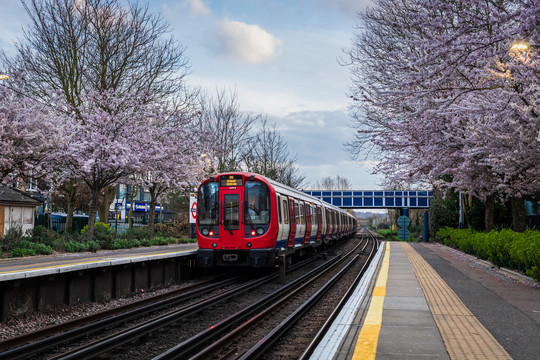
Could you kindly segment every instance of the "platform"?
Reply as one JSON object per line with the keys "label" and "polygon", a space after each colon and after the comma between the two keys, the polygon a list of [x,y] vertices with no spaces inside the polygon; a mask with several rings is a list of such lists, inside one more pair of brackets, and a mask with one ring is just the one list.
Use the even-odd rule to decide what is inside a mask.
{"label": "platform", "polygon": [[129,249],[109,250],[100,251],[96,253],[69,253],[19,258],[0,259],[0,282],[4,281],[28,278],[67,272],[84,270],[94,268],[106,267],[129,263],[133,263],[193,255],[195,254],[198,247],[196,243],[180,244],[164,246],[142,247]]}
{"label": "platform", "polygon": [[[313,359],[536,359],[540,350],[539,332],[540,288],[509,279],[502,278],[471,265],[466,256],[454,256],[451,249],[435,244],[389,242],[380,249],[379,259],[372,278],[359,285],[357,290],[310,358]],[[516,294],[520,294],[520,300],[516,302]],[[476,294],[481,294],[482,301]]]}

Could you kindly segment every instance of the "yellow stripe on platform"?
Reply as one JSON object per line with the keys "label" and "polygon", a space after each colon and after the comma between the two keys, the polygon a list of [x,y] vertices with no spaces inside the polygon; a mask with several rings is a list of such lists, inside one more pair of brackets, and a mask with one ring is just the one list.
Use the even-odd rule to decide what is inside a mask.
{"label": "yellow stripe on platform", "polygon": [[506,351],[492,335],[480,322],[442,278],[409,243],[400,242],[411,263],[424,293],[429,307],[437,325],[451,359],[512,359]]}
{"label": "yellow stripe on platform", "polygon": [[352,359],[356,360],[375,359],[378,341],[382,320],[382,316],[389,267],[390,247],[389,241],[386,244],[386,250],[381,267],[372,296],[370,305],[357,341]]}

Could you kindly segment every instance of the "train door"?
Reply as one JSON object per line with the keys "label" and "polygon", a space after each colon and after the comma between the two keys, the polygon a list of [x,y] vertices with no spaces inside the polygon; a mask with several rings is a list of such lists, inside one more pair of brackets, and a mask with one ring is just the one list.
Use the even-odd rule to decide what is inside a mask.
{"label": "train door", "polygon": [[320,241],[321,240],[322,230],[323,225],[322,216],[321,206],[317,205],[316,210],[316,214],[318,226],[317,230],[316,241]]}
{"label": "train door", "polygon": [[289,196],[289,211],[290,229],[288,241],[288,245],[289,247],[293,247],[296,233],[296,221],[295,206],[295,202],[293,198]]}
{"label": "train door", "polygon": [[223,249],[235,249],[241,247],[244,236],[244,225],[242,220],[243,218],[241,212],[242,206],[244,199],[244,187],[222,187],[220,190],[220,201],[222,205],[222,223],[221,221],[222,228],[220,232]]}
{"label": "train door", "polygon": [[305,208],[304,206],[305,212],[305,221],[306,227],[304,239],[304,243],[309,243],[310,239],[312,224],[312,215],[311,204],[309,203],[305,202]]}

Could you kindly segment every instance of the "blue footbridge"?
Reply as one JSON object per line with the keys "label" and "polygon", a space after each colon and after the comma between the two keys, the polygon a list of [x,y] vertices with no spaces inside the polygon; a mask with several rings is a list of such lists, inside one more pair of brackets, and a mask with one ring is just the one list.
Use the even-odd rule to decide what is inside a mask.
{"label": "blue footbridge", "polygon": [[[408,209],[429,209],[433,195],[433,191],[429,190],[304,190],[305,193],[318,198],[326,202],[344,209],[402,209],[403,216],[398,219],[398,224],[401,228],[398,232],[399,237],[404,240],[408,238]],[[424,241],[429,240],[428,221],[428,214],[426,210],[424,213]]]}

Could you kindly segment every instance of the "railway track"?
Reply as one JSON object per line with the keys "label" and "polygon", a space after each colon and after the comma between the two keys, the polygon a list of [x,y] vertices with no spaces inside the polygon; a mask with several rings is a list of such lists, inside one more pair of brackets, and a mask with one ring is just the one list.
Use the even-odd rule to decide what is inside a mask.
{"label": "railway track", "polygon": [[[90,359],[95,358],[124,359],[137,357],[147,359],[203,359],[214,358],[218,359],[257,358],[274,346],[308,311],[321,302],[341,279],[347,276],[359,279],[363,268],[371,258],[364,253],[375,253],[378,241],[364,235],[364,239],[346,254],[334,256],[323,264],[283,286],[278,286],[272,291],[263,288],[271,281],[277,279],[278,274],[273,274],[266,278],[259,279],[224,294],[220,297],[209,299],[204,303],[189,307],[137,326],[108,338],[102,339],[54,358],[56,359]],[[219,306],[228,299],[235,303],[246,293],[258,293],[255,300],[243,300],[237,310],[229,309],[232,302]],[[307,344],[287,352],[296,358],[311,345]],[[198,323],[204,323],[200,330],[187,336],[179,329],[196,328]],[[312,324],[312,332],[318,330],[330,315],[321,317],[318,324]],[[185,339],[174,342],[174,346],[170,345],[172,340],[163,340],[168,337]],[[347,288],[354,288],[354,280],[347,280]],[[304,336],[312,340],[314,334]],[[221,316],[226,307],[229,311]],[[164,349],[159,354],[155,349]],[[334,309],[337,303],[328,308]],[[339,300],[345,296],[340,293]],[[273,329],[268,332],[262,329]]]}
{"label": "railway track", "polygon": [[[213,279],[105,311],[16,337],[0,342],[0,359],[24,359],[33,358],[54,359],[76,359],[91,358],[146,334],[178,321],[194,312],[200,311],[228,298],[249,290],[278,278],[279,274],[274,273],[267,276],[250,281],[238,276],[217,277]],[[75,350],[67,350],[71,344],[78,341],[83,343],[86,337],[101,337],[97,340],[86,344]],[[292,271],[315,259],[300,262],[290,269]],[[156,319],[152,319],[147,321],[141,320],[153,314],[159,314]],[[120,331],[116,330],[134,322],[138,323]],[[110,332],[114,328],[114,334],[103,337],[102,335]],[[217,295],[208,295],[217,291]]]}

